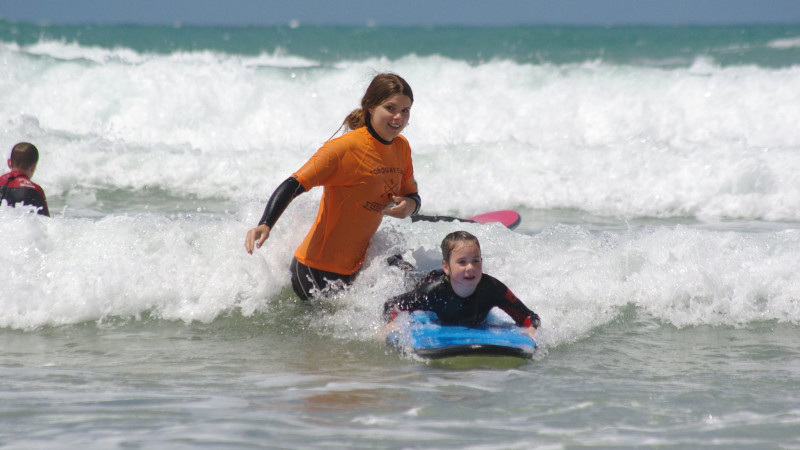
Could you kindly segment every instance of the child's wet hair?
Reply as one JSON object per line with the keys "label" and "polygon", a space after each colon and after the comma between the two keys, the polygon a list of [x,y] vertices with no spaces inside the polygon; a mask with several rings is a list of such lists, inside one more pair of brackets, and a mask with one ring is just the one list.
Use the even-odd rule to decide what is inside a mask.
{"label": "child's wet hair", "polygon": [[480,245],[477,237],[468,232],[461,230],[450,233],[446,236],[441,243],[441,247],[443,260],[448,262],[453,249],[458,242],[473,242],[478,248],[480,251]]}
{"label": "child's wet hair", "polygon": [[33,144],[26,142],[20,142],[13,147],[9,158],[12,168],[22,170],[29,170],[34,164],[38,163],[39,155],[38,149]]}

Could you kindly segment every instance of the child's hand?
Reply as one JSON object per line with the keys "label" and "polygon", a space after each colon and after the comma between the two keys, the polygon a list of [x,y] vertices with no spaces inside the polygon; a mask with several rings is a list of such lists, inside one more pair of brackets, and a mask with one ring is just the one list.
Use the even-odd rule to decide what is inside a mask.
{"label": "child's hand", "polygon": [[378,334],[378,336],[379,340],[384,341],[386,340],[386,337],[389,332],[394,331],[398,329],[398,327],[395,321],[390,321],[382,327]]}
{"label": "child's hand", "polygon": [[533,339],[535,338],[536,330],[536,328],[532,327],[527,327],[522,329],[521,328],[520,332],[527,335]]}

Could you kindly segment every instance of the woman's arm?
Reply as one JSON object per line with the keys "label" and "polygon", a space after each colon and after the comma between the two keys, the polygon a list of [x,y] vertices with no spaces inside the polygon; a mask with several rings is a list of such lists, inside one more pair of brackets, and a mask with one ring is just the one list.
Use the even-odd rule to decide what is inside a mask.
{"label": "woman's arm", "polygon": [[253,250],[262,246],[269,236],[271,229],[294,198],[306,191],[305,188],[299,183],[295,177],[291,177],[286,180],[274,191],[267,204],[258,226],[248,231],[246,238],[245,247],[248,253],[252,254]]}

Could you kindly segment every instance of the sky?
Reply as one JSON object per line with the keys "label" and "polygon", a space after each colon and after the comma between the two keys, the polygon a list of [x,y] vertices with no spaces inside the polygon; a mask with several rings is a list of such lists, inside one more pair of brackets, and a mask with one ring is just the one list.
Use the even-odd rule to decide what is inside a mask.
{"label": "sky", "polygon": [[544,24],[583,25],[707,25],[742,24],[800,24],[800,0],[397,0],[393,1],[381,0],[0,0],[0,17],[19,22],[57,24],[101,24],[222,25],[231,26],[300,24],[311,25],[456,25],[481,26]]}

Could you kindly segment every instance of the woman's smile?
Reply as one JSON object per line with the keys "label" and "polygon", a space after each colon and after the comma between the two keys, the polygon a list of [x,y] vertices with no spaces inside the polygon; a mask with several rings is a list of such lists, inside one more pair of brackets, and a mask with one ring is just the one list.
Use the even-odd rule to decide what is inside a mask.
{"label": "woman's smile", "polygon": [[408,123],[410,116],[410,111],[412,104],[411,98],[404,94],[395,94],[389,98],[378,106],[370,109],[370,124],[375,132],[386,141],[391,141],[400,134]]}

